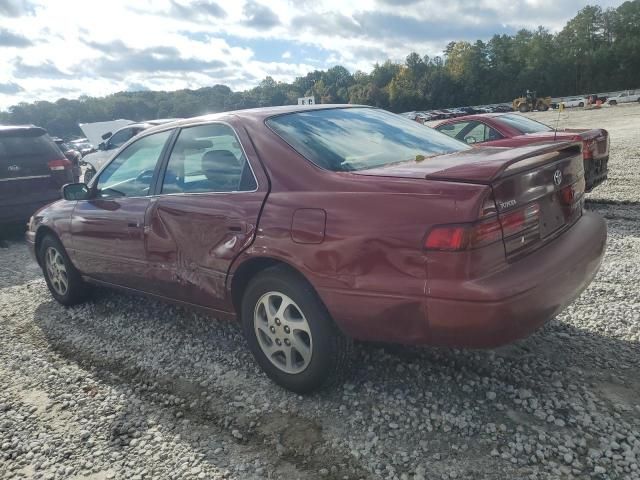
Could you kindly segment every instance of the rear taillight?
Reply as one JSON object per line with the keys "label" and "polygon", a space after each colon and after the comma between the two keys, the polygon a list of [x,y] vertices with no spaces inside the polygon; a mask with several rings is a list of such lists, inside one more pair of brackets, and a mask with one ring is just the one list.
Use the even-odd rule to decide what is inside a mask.
{"label": "rear taillight", "polygon": [[66,169],[70,169],[72,165],[70,161],[69,160],[65,158],[66,159],[60,159],[52,160],[48,162],[48,166],[51,171],[63,171]]}
{"label": "rear taillight", "polygon": [[584,140],[583,143],[583,158],[588,159],[593,157],[593,154],[597,147],[597,143],[595,139],[592,139],[588,140]]}
{"label": "rear taillight", "polygon": [[432,250],[441,250],[454,251],[466,249],[467,239],[467,227],[463,226],[438,226],[440,227],[435,227],[430,231],[425,240],[425,248]]}
{"label": "rear taillight", "polygon": [[456,251],[469,250],[483,247],[504,239],[506,240],[519,235],[523,237],[517,240],[522,247],[540,239],[538,232],[540,209],[539,204],[532,204],[527,207],[496,216],[477,222],[469,224],[436,226],[431,229],[425,239],[424,246],[427,250]]}
{"label": "rear taillight", "polygon": [[500,222],[495,218],[471,224],[455,225],[447,225],[437,226],[431,229],[425,240],[424,247],[430,250],[456,251],[473,249],[485,246],[500,240],[502,238]]}
{"label": "rear taillight", "polygon": [[568,185],[560,190],[560,199],[563,205],[571,205],[574,203],[576,196],[577,196],[573,185]]}
{"label": "rear taillight", "polygon": [[532,204],[525,208],[513,211],[506,214],[500,215],[500,222],[502,226],[502,231],[505,238],[507,238],[520,233],[533,227],[537,227],[539,222],[539,216],[540,208],[538,204]]}

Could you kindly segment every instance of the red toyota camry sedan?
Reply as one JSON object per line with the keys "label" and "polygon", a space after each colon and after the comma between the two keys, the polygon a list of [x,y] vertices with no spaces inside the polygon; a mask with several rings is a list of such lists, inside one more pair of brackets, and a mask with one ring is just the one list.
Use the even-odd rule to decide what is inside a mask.
{"label": "red toyota camry sedan", "polygon": [[609,136],[607,131],[603,129],[568,129],[556,130],[549,126],[515,113],[471,115],[448,120],[437,125],[435,129],[452,137],[469,144],[476,145],[506,147],[516,147],[538,143],[556,141],[574,141],[583,143],[583,156],[585,175],[585,189],[588,193],[607,179],[608,171],[609,147]]}
{"label": "red toyota camry sedan", "polygon": [[606,229],[604,219],[583,210],[584,174],[580,143],[568,142],[520,148],[474,148],[415,122],[379,109],[344,105],[290,106],[222,113],[175,122],[148,129],[122,146],[88,184],[66,184],[63,198],[33,215],[27,237],[53,297],[66,306],[85,300],[89,284],[116,287],[206,309],[218,317],[238,318],[255,359],[275,382],[295,392],[307,392],[327,384],[345,371],[352,339],[461,347],[492,347],[527,336],[571,302],[589,283],[599,268],[605,249]]}

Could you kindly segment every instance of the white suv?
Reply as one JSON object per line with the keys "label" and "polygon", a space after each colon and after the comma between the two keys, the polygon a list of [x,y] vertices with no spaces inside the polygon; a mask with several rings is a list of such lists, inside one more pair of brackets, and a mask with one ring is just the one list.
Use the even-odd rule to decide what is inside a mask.
{"label": "white suv", "polygon": [[584,107],[588,102],[586,98],[582,97],[571,97],[561,102],[564,103],[564,104],[566,108],[580,107]]}

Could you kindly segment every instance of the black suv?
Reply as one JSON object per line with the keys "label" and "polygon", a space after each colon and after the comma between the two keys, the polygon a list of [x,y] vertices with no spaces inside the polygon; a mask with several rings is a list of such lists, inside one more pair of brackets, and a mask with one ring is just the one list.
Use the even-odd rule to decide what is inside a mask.
{"label": "black suv", "polygon": [[42,206],[61,198],[61,188],[64,184],[73,182],[72,164],[63,154],[44,129],[31,125],[26,126],[0,126],[0,224],[26,222],[32,214]]}

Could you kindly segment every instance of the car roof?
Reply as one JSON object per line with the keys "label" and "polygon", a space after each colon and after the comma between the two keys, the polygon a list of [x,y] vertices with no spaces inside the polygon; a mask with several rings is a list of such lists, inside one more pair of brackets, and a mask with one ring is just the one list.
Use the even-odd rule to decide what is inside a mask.
{"label": "car roof", "polygon": [[146,120],[139,123],[145,124],[149,124],[154,126],[177,121],[182,119],[184,118],[177,117],[175,118],[166,118],[160,119]]}
{"label": "car roof", "polygon": [[[264,120],[273,116],[307,111],[331,109],[342,108],[352,108],[356,107],[373,108],[365,105],[339,104],[319,104],[317,105],[292,105],[269,107],[264,107],[249,109],[229,111],[222,112],[204,115],[161,124],[148,129],[144,133],[151,133],[164,130],[171,128],[190,126],[224,119],[233,116],[247,119]],[[131,124],[126,127],[131,127]]]}
{"label": "car roof", "polygon": [[449,119],[443,121],[442,124],[449,123],[457,123],[458,121],[479,120],[490,118],[496,118],[510,114],[514,112],[494,112],[492,113],[477,114],[467,115],[461,116]]}

